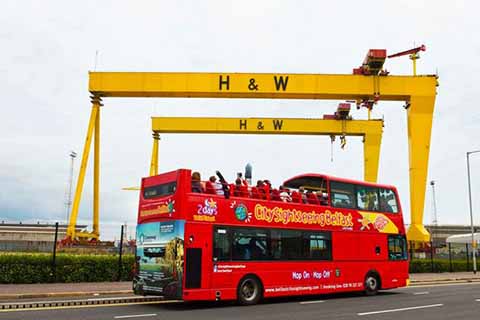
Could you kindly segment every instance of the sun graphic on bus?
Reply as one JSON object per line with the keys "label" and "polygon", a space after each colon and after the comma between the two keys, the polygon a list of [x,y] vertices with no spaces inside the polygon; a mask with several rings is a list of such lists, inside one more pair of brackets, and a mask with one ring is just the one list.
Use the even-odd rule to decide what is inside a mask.
{"label": "sun graphic on bus", "polygon": [[235,215],[236,217],[239,221],[243,221],[247,223],[250,222],[252,215],[252,213],[247,211],[249,210],[247,208],[244,204],[240,204],[234,208]]}

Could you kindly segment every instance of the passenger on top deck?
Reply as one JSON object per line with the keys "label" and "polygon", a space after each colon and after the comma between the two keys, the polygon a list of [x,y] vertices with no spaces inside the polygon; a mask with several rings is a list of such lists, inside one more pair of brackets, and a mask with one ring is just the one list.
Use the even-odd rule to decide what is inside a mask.
{"label": "passenger on top deck", "polygon": [[258,188],[263,188],[264,186],[264,182],[262,180],[258,180],[256,186]]}
{"label": "passenger on top deck", "polygon": [[237,175],[237,179],[239,179],[242,185],[248,186],[248,182],[242,177],[242,173],[240,172],[238,172]]}
{"label": "passenger on top deck", "polygon": [[266,188],[268,188],[268,186],[262,180],[258,180],[257,183],[256,188],[257,186],[258,191],[260,194],[260,198],[262,199],[266,199]]}
{"label": "passenger on top deck", "polygon": [[203,193],[204,191],[201,182],[201,176],[199,172],[194,172],[192,173],[191,184],[191,191],[195,193]]}
{"label": "passenger on top deck", "polygon": [[383,196],[381,196],[380,199],[380,211],[384,212],[393,213],[394,211],[392,207],[388,202],[387,198]]}
{"label": "passenger on top deck", "polygon": [[215,191],[217,195],[224,195],[223,187],[221,183],[217,181],[215,176],[211,176],[209,180],[213,184]]}
{"label": "passenger on top deck", "polygon": [[281,186],[279,187],[280,193],[280,197],[283,202],[290,202],[292,201],[291,197],[289,193],[289,190],[283,186]]}
{"label": "passenger on top deck", "polygon": [[302,186],[300,186],[298,190],[298,191],[301,195],[303,204],[304,203],[307,203],[307,198],[304,187]]}
{"label": "passenger on top deck", "polygon": [[320,201],[321,206],[322,205],[328,205],[328,193],[324,192],[320,192],[322,191],[318,192]]}
{"label": "passenger on top deck", "polygon": [[241,194],[242,181],[241,178],[236,177],[238,178],[235,180],[234,193],[235,196],[240,196]]}
{"label": "passenger on top deck", "polygon": [[264,185],[268,185],[269,189],[273,189],[271,188],[271,184],[269,180],[268,179],[264,179],[266,180],[263,180]]}

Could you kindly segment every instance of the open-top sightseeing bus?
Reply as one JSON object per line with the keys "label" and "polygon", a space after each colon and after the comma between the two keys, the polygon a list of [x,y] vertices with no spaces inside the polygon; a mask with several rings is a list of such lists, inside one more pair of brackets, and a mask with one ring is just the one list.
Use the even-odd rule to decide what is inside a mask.
{"label": "open-top sightseeing bus", "polygon": [[229,185],[223,180],[223,196],[207,188],[203,193],[192,192],[192,171],[185,169],[170,172],[142,179],[138,216],[136,265],[133,286],[135,294],[148,295],[155,294],[182,300],[237,300],[242,304],[254,304],[264,297],[316,294],[351,291],[363,291],[370,296],[379,291],[408,285],[408,260],[402,212],[396,187],[343,179],[319,174],[299,175],[284,182],[281,188],[286,198],[276,189]]}

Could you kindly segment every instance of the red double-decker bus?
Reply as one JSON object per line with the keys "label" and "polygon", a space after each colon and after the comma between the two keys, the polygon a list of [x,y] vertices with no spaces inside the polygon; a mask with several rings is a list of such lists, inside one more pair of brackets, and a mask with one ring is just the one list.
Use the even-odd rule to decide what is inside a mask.
{"label": "red double-decker bus", "polygon": [[257,187],[227,185],[224,180],[221,192],[213,188],[192,191],[192,171],[182,169],[142,179],[138,216],[136,266],[133,288],[136,294],[156,294],[171,298],[187,300],[237,300],[242,304],[256,304],[261,298],[353,291],[363,291],[370,296],[379,291],[408,285],[408,258],[401,206],[395,187],[350,180],[319,174],[305,174],[294,177],[284,182],[280,191],[267,186]]}

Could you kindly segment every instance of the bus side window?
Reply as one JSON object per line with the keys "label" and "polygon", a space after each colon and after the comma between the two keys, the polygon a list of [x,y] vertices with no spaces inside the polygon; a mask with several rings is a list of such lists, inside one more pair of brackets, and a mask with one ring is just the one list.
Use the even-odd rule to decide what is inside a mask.
{"label": "bus side window", "polygon": [[356,188],[357,199],[358,209],[372,211],[379,211],[379,209],[378,188],[369,187],[365,186],[357,185]]}
{"label": "bus side window", "polygon": [[404,236],[395,235],[391,235],[389,236],[388,237],[388,244],[389,260],[407,260],[407,251],[406,240]]}
{"label": "bus side window", "polygon": [[215,229],[214,234],[213,257],[213,261],[227,261],[231,260],[231,245],[229,232],[228,228],[220,227]]}
{"label": "bus side window", "polygon": [[245,228],[234,228],[233,231],[233,260],[265,260],[269,258],[268,251],[268,232],[261,229]]}
{"label": "bus side window", "polygon": [[354,194],[354,184],[332,181],[330,183],[330,192],[331,196],[332,206],[340,208],[355,208],[356,206]]}
{"label": "bus side window", "polygon": [[304,232],[304,242],[305,258],[309,259],[320,260],[331,260],[331,236],[329,232]]}
{"label": "bus side window", "polygon": [[390,189],[385,189],[381,188],[379,189],[380,199],[380,211],[390,213],[398,213],[398,207],[394,191]]}

